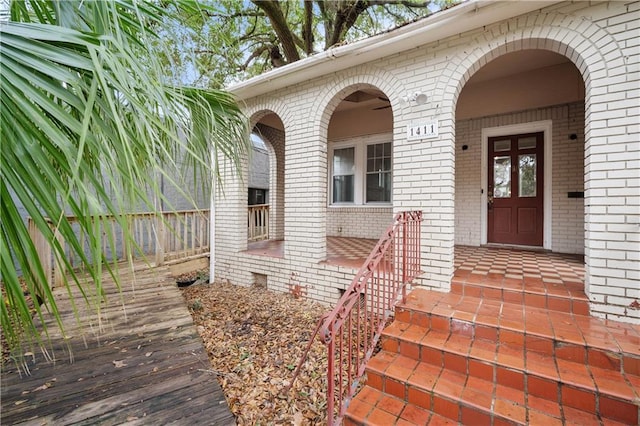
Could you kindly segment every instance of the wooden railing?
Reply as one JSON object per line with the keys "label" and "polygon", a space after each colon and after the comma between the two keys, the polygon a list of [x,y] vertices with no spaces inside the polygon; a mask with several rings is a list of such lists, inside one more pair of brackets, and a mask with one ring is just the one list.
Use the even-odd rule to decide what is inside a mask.
{"label": "wooden railing", "polygon": [[[186,210],[182,211],[155,213],[132,213],[118,217],[111,215],[101,215],[93,217],[94,225],[100,229],[103,261],[116,262],[124,260],[143,259],[156,264],[173,263],[209,254],[209,210]],[[51,248],[30,217],[28,223],[30,233],[46,276],[50,279],[49,286],[54,287],[61,285],[68,268],[78,268],[82,262],[56,230],[55,222],[48,221],[65,254],[67,262],[57,260]],[[78,218],[74,216],[66,216],[63,220],[67,221],[75,231],[81,246],[85,248],[85,256],[91,260],[91,252],[87,242],[86,231],[79,226]],[[134,245],[125,244],[127,231],[134,241]],[[128,225],[123,227],[122,223]]]}
{"label": "wooden railing", "polygon": [[248,205],[248,241],[256,241],[269,239],[269,204],[262,204],[258,205]]}

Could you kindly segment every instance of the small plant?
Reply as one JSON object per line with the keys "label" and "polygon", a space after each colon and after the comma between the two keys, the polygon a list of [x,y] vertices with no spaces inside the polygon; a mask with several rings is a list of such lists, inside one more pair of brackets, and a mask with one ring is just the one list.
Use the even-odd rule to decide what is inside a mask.
{"label": "small plant", "polygon": [[204,269],[197,271],[196,278],[197,276],[197,280],[207,282],[209,282],[209,271]]}
{"label": "small plant", "polygon": [[203,269],[199,270],[194,270],[187,272],[181,274],[176,277],[176,281],[179,287],[185,287],[190,285],[196,282],[205,283],[209,283],[209,274],[208,269]]}
{"label": "small plant", "polygon": [[200,299],[197,299],[193,301],[189,307],[192,311],[196,312],[201,310],[204,308]]}

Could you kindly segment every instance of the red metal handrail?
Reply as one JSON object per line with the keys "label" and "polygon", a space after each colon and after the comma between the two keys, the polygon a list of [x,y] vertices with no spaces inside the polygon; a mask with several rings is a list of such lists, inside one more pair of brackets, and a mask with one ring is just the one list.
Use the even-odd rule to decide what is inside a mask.
{"label": "red metal handrail", "polygon": [[360,380],[364,374],[366,364],[371,357],[381,334],[399,298],[406,301],[406,286],[421,273],[420,266],[420,242],[422,211],[398,213],[394,219],[394,223],[389,227],[356,275],[354,279],[331,313],[324,317],[317,330],[328,349],[328,362],[327,417],[329,426],[340,423],[352,398],[359,388]]}

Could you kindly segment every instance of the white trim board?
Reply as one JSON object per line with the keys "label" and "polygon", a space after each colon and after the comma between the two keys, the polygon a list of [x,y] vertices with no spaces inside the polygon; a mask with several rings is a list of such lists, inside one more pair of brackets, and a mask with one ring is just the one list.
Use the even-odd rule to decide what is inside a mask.
{"label": "white trim board", "polygon": [[544,136],[544,153],[543,218],[544,222],[543,231],[543,249],[552,250],[552,120],[545,120],[533,122],[487,128],[483,128],[481,134],[481,232],[481,245],[487,244],[488,236],[487,188],[488,150],[488,138],[496,136],[503,136],[526,133],[532,133],[543,132]]}

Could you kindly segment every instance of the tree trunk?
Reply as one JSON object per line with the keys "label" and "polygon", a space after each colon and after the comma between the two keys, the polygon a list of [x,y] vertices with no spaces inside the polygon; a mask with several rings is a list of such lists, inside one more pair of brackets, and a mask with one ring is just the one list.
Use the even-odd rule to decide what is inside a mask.
{"label": "tree trunk", "polygon": [[333,28],[333,31],[329,34],[327,34],[327,47],[329,47],[339,43],[344,40],[344,36],[355,23],[358,17],[369,7],[368,1],[358,0],[354,2],[345,2],[336,12]]}
{"label": "tree trunk", "polygon": [[282,46],[283,52],[287,63],[295,62],[301,58],[296,47],[293,35],[283,14],[278,1],[268,1],[252,0],[253,3],[259,8],[265,12],[273,28],[275,33]]}
{"label": "tree trunk", "polygon": [[314,41],[312,29],[313,17],[313,4],[312,0],[304,0],[304,12],[303,35],[305,54],[309,55],[313,53],[313,43]]}

